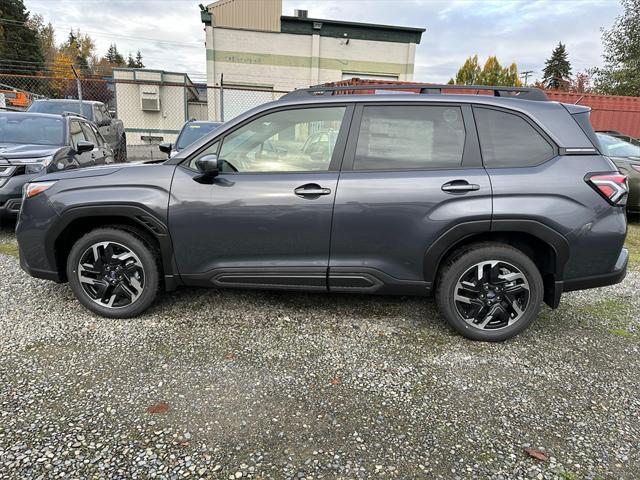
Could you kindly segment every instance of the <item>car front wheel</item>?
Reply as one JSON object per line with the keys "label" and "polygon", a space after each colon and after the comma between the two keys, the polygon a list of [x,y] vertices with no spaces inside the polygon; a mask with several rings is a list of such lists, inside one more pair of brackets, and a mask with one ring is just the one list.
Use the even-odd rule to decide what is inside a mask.
{"label": "car front wheel", "polygon": [[151,247],[140,237],[128,231],[112,228],[102,228],[91,231],[78,240],[72,248],[67,261],[67,277],[76,297],[88,309],[101,316],[115,318],[125,318],[137,316],[149,307],[156,298],[159,284],[159,273],[157,259]]}
{"label": "car front wheel", "polygon": [[436,300],[449,325],[467,338],[484,341],[502,341],[512,337],[523,331],[537,316],[543,299],[543,281],[538,269],[531,259],[521,251],[506,244],[488,243],[473,245],[453,255],[446,263],[439,278],[436,296]]}

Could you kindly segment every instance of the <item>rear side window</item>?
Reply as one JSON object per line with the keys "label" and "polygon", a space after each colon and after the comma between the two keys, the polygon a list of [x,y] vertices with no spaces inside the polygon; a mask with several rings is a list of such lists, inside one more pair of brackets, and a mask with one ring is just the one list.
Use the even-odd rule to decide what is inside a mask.
{"label": "rear side window", "polygon": [[483,160],[485,167],[520,167],[537,165],[554,157],[554,148],[530,123],[518,115],[492,109],[474,107],[474,115],[476,120]]}
{"label": "rear side window", "polygon": [[364,106],[354,162],[354,170],[391,170],[414,169],[454,168],[461,166],[466,136],[461,108],[453,106],[417,106]]}

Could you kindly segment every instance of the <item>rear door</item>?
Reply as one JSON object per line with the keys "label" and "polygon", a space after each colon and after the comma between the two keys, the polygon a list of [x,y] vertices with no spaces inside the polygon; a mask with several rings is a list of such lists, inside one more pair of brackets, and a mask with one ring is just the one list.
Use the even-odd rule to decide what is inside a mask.
{"label": "rear door", "polygon": [[446,103],[391,103],[362,104],[356,109],[339,181],[334,210],[328,287],[333,291],[377,291],[391,293],[426,293],[436,266],[425,261],[427,251],[449,230],[489,231],[492,211],[491,188],[488,176],[482,165],[471,106]]}

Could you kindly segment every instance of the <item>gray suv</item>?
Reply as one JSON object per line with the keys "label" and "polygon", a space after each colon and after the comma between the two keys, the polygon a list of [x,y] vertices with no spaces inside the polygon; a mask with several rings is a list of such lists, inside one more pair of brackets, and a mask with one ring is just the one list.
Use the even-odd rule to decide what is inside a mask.
{"label": "gray suv", "polygon": [[[310,291],[434,296],[444,317],[453,328],[470,339],[500,341],[518,334],[535,319],[543,301],[555,309],[563,292],[615,284],[624,278],[627,266],[625,201],[627,194],[626,178],[602,152],[589,122],[589,108],[548,101],[541,90],[520,88],[467,87],[492,96],[444,93],[450,86],[422,88],[421,94],[380,95],[388,86],[375,87],[376,94],[366,94],[372,87],[318,87],[294,92],[243,114],[183,150],[163,164],[111,166],[45,175],[27,186],[17,228],[21,265],[31,275],[59,282],[68,281],[79,301],[95,314],[119,318],[137,316],[151,305],[160,290],[174,290],[178,285],[286,289]],[[310,136],[329,131],[337,132],[322,148],[304,149]]]}

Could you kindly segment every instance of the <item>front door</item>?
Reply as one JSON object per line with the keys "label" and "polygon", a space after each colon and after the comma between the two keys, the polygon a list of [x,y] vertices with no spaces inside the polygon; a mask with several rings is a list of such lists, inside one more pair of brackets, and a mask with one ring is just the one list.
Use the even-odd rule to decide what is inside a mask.
{"label": "front door", "polygon": [[440,247],[438,240],[453,229],[465,229],[465,233],[489,231],[492,211],[490,180],[482,165],[473,118],[470,106],[431,102],[391,103],[359,106],[355,113],[335,202],[329,275],[329,289],[333,291],[377,291],[383,293],[428,293],[435,266],[427,262],[427,250]]}
{"label": "front door", "polygon": [[[80,120],[71,120],[69,126],[70,142],[73,149],[77,151],[78,142],[85,141],[91,141],[85,136],[85,132],[82,128]],[[83,168],[93,166],[95,165],[95,151],[86,151],[88,152],[77,153],[74,155],[78,168]]]}
{"label": "front door", "polygon": [[[205,148],[177,167],[172,186],[169,214],[169,225],[174,245],[176,262],[183,280],[192,284],[281,288],[326,289],[326,278],[329,256],[332,211],[351,109],[341,105],[277,110],[247,121],[234,130],[223,132]],[[198,157],[215,152],[222,161],[222,172],[210,184],[197,182],[199,173],[193,168]],[[325,145],[316,145],[311,153],[304,150],[308,140],[319,132],[327,132]]]}

